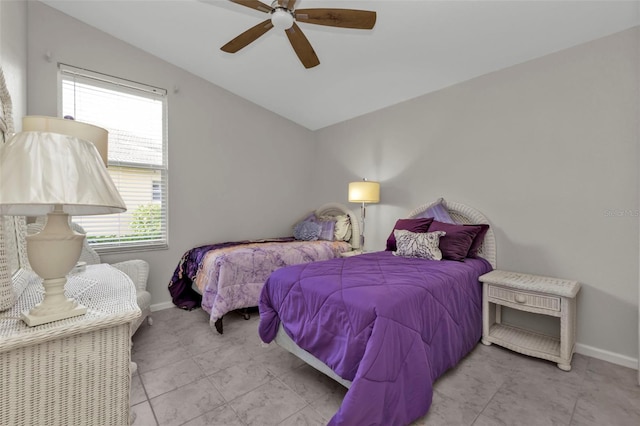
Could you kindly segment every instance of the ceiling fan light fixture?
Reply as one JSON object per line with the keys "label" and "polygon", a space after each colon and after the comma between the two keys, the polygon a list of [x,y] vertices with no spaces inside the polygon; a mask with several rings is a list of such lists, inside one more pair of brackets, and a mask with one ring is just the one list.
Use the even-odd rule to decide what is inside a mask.
{"label": "ceiling fan light fixture", "polygon": [[272,13],[271,20],[272,24],[276,29],[285,30],[291,28],[294,22],[294,18],[291,13],[287,10],[283,8],[276,8]]}

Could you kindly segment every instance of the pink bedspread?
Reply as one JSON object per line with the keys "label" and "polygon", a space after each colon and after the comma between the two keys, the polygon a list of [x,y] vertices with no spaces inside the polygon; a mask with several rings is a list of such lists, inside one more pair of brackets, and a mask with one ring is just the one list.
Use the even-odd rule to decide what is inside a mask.
{"label": "pink bedspread", "polygon": [[282,267],[339,257],[340,253],[351,250],[350,244],[342,241],[293,241],[284,243],[269,243],[247,244],[211,250],[205,256],[196,275],[195,284],[202,295],[202,308],[210,314],[210,321],[212,325],[225,314],[236,309],[257,306],[262,288],[266,280],[273,271]]}

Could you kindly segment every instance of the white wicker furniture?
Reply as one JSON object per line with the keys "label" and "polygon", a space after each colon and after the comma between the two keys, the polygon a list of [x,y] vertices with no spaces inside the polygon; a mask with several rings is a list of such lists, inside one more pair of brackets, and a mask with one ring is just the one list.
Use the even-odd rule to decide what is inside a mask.
{"label": "white wicker furniture", "polygon": [[65,288],[67,293],[89,309],[85,315],[28,328],[19,318],[20,312],[29,309],[41,300],[43,293],[42,280],[30,270],[22,269],[13,277],[14,287],[19,296],[16,305],[0,315],[0,425],[126,425],[130,423],[129,415],[131,323],[140,316],[135,289],[127,275],[121,271],[106,264],[87,266],[84,272],[70,275]]}
{"label": "white wicker furniture", "polygon": [[[134,259],[111,264],[111,265],[127,274],[133,282],[136,288],[137,303],[141,311],[141,315],[134,323],[132,329],[133,334],[146,318],[149,325],[152,325],[151,309],[151,295],[147,290],[147,283],[149,271],[149,266],[146,261],[138,259]],[[97,264],[101,263],[100,256],[88,243],[85,238],[79,261],[91,265]],[[41,231],[44,225],[43,222],[47,218],[43,217],[39,217],[36,222],[27,225],[27,234],[33,234]],[[81,226],[72,221],[72,229],[77,232],[85,234],[85,230]]]}
{"label": "white wicker furniture", "polygon": [[[574,352],[576,328],[576,297],[580,289],[580,284],[576,281],[567,280],[499,270],[494,270],[480,277],[480,281],[483,282],[483,334],[482,343],[489,345],[494,343],[520,353],[556,362],[559,368],[565,371],[570,371],[572,357]],[[509,325],[502,322],[502,306],[524,311],[560,318],[560,339]]]}
{"label": "white wicker furniture", "polygon": [[[17,252],[15,247],[5,235],[14,237],[13,218],[6,218],[0,215],[0,311],[3,311],[11,307],[15,302],[15,296],[11,282],[11,276],[18,267]],[[8,91],[2,69],[0,67],[0,145],[1,147],[14,131],[12,112],[12,104],[11,97]]]}

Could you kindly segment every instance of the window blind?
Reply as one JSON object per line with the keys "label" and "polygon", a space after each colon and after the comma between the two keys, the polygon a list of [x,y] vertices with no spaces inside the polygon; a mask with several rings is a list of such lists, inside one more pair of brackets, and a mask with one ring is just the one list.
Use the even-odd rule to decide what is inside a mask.
{"label": "window blind", "polygon": [[166,90],[67,65],[59,64],[59,94],[61,115],[105,128],[109,131],[108,156],[108,170],[127,207],[127,211],[119,214],[88,216],[76,216],[72,219],[86,229],[88,243],[101,252],[164,248],[168,247],[168,228],[167,99]]}

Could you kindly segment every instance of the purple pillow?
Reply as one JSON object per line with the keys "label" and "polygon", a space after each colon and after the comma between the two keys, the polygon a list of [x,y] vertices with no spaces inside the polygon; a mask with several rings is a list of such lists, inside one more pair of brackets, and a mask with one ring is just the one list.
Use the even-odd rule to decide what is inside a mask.
{"label": "purple pillow", "polygon": [[490,226],[487,224],[479,224],[477,225],[465,225],[468,226],[477,226],[481,227],[480,231],[479,231],[474,239],[472,244],[468,252],[467,257],[474,258],[478,258],[478,251],[480,247],[484,241],[484,238]]}
{"label": "purple pillow", "polygon": [[456,224],[449,214],[444,204],[443,198],[439,198],[436,203],[427,209],[423,212],[416,216],[416,218],[432,218],[435,220],[443,223]]}
{"label": "purple pillow", "polygon": [[412,219],[398,219],[390,235],[387,240],[387,244],[386,251],[396,251],[397,249],[396,241],[395,236],[393,230],[405,230],[416,233],[426,233],[429,229],[429,227],[433,220],[432,218],[416,218]]}
{"label": "purple pillow", "polygon": [[314,222],[304,220],[295,225],[293,233],[295,240],[313,241],[317,240],[320,233],[321,229],[320,225]]}
{"label": "purple pillow", "polygon": [[477,225],[464,225],[444,223],[434,220],[430,226],[428,231],[443,231],[447,234],[440,238],[439,246],[443,256],[446,259],[461,261],[465,259],[473,243],[475,238],[481,230],[481,227]]}
{"label": "purple pillow", "polygon": [[336,222],[332,220],[333,221],[320,221],[316,222],[321,228],[318,238],[320,240],[334,241],[335,226]]}

